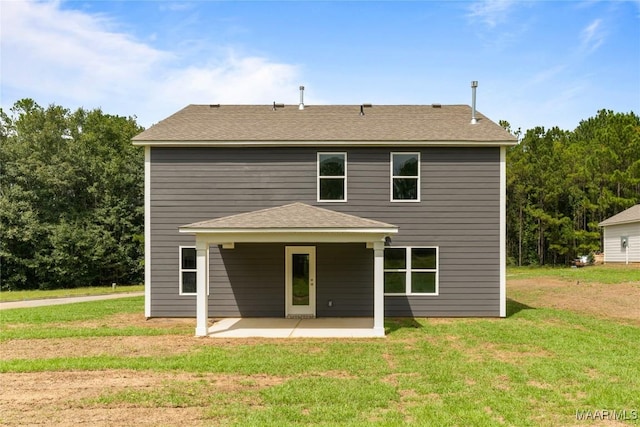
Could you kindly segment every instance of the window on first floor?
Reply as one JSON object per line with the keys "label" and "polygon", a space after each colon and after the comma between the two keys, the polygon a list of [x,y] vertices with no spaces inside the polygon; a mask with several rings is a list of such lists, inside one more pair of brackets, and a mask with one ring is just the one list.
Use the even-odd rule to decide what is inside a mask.
{"label": "window on first floor", "polygon": [[179,248],[180,254],[179,285],[179,293],[183,295],[197,294],[197,287],[196,251],[196,247],[182,246]]}
{"label": "window on first floor", "polygon": [[397,153],[391,153],[391,201],[420,201],[420,153],[395,152]]}
{"label": "window on first floor", "polygon": [[408,294],[417,295],[438,295],[438,247],[387,247],[384,251],[384,292],[388,295],[404,295]]}
{"label": "window on first floor", "polygon": [[347,173],[347,164],[346,153],[318,153],[318,174],[317,197],[318,201],[326,201],[339,202],[346,201],[347,197],[346,183]]}

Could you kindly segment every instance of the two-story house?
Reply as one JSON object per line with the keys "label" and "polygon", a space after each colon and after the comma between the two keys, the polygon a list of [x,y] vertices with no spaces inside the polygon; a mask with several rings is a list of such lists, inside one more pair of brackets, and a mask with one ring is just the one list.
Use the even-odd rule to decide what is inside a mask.
{"label": "two-story house", "polygon": [[505,274],[505,149],[517,142],[513,136],[469,105],[301,105],[190,105],[136,136],[132,143],[145,147],[145,313],[147,317],[196,317],[196,335],[208,335],[208,317],[373,317],[374,335],[384,335],[384,316],[506,316]]}

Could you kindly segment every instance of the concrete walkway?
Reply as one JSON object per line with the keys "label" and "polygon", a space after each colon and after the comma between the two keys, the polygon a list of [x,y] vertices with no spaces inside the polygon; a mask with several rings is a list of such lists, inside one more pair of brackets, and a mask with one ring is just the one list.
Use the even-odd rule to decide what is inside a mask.
{"label": "concrete walkway", "polygon": [[18,308],[26,308],[76,303],[103,300],[131,297],[143,296],[145,292],[130,292],[128,293],[123,293],[89,296],[67,297],[44,299],[38,299],[17,301],[5,302],[0,302],[0,310]]}
{"label": "concrete walkway", "polygon": [[373,331],[373,318],[325,318],[303,319],[269,318],[226,318],[215,321],[209,329],[209,337],[218,338],[251,338],[256,337],[271,338],[373,338],[382,336]]}

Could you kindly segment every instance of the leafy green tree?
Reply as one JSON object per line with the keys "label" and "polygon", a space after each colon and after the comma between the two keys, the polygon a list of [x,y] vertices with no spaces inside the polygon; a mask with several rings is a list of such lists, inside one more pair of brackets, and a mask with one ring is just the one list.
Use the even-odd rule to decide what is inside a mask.
{"label": "leafy green tree", "polygon": [[[516,264],[565,264],[578,255],[585,255],[600,249],[601,231],[597,224],[604,219],[640,202],[640,118],[633,113],[623,114],[601,109],[596,116],[582,121],[573,132],[553,128],[548,130],[538,127],[527,131],[518,145],[510,149],[507,154],[508,169],[507,178],[507,248],[509,259]],[[501,122],[502,126],[510,130],[508,122]]]}
{"label": "leafy green tree", "polygon": [[45,109],[28,98],[15,103],[9,115],[0,109],[0,222],[2,238],[0,245],[1,262],[0,285],[3,290],[34,288],[74,287],[119,282],[138,282],[142,279],[143,193],[143,155],[140,149],[131,145],[130,139],[142,130],[133,119],[104,114],[99,110],[86,111],[82,109],[72,112],[54,104]]}

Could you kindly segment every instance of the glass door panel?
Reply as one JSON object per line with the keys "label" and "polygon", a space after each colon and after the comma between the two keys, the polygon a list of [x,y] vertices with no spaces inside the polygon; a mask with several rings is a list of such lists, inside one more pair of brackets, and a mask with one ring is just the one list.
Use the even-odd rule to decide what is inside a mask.
{"label": "glass door panel", "polygon": [[310,289],[309,274],[309,254],[292,254],[292,305],[297,306],[308,306],[309,304]]}
{"label": "glass door panel", "polygon": [[315,271],[316,267],[315,254],[315,247],[311,246],[286,246],[285,251],[285,315],[288,317],[315,317],[316,309]]}

